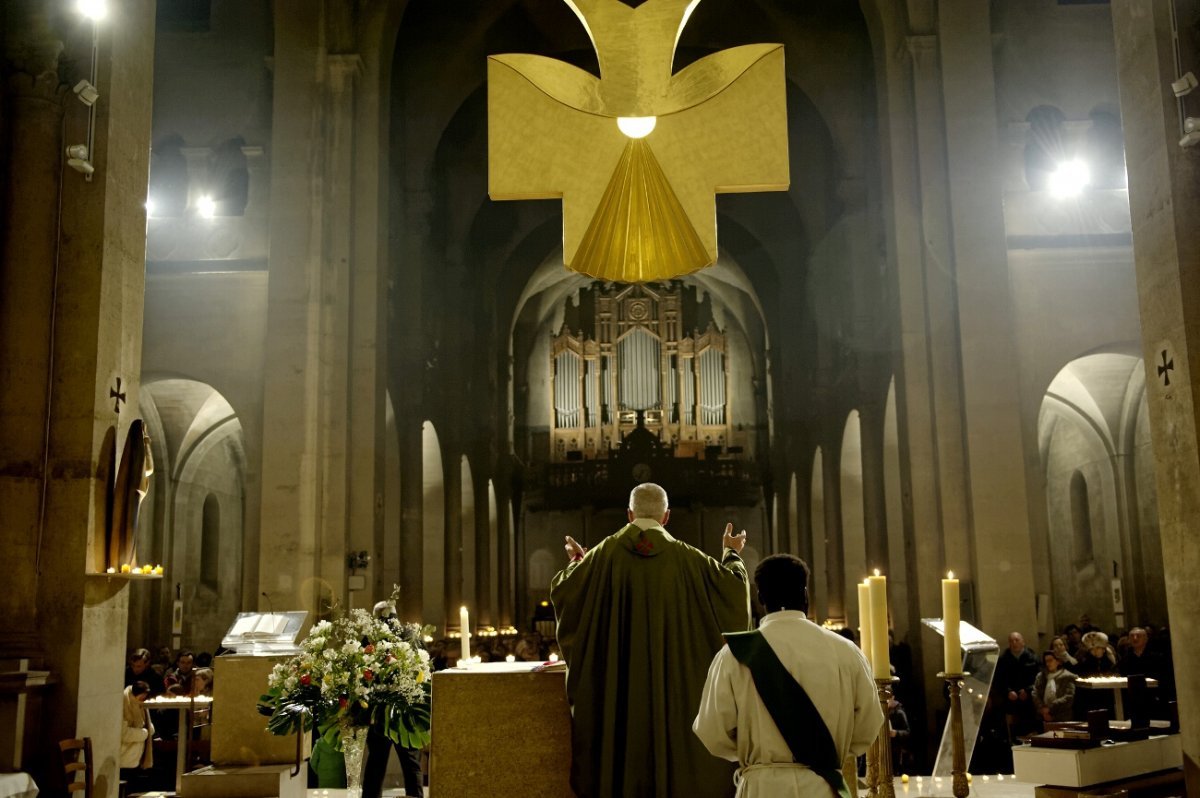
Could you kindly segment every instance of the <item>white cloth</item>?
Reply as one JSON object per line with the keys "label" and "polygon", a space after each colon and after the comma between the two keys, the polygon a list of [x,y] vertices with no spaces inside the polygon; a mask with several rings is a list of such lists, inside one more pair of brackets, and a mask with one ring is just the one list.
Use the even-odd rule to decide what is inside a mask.
{"label": "white cloth", "polygon": [[[749,670],[724,646],[711,664],[693,730],[713,755],[741,763],[737,798],[787,798],[791,796],[832,797],[830,785],[810,769],[794,766],[792,753],[757,693]],[[760,631],[789,673],[800,683],[825,722],[837,749],[839,766],[846,756],[863,754],[879,734],[883,721],[875,686],[862,653],[853,643],[807,620],[803,612],[786,610],[768,614],[760,622]]]}
{"label": "white cloth", "polygon": [[14,773],[0,773],[0,798],[36,798],[39,791],[37,785],[29,774],[21,772]]}

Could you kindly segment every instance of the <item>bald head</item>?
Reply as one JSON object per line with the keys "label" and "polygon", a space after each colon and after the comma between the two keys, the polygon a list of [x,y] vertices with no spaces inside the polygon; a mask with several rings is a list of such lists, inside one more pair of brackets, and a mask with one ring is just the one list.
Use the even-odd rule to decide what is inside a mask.
{"label": "bald head", "polygon": [[666,491],[658,485],[653,483],[642,483],[633,489],[630,495],[628,509],[631,520],[635,518],[650,519],[657,522],[665,523],[668,507],[668,497]]}
{"label": "bald head", "polygon": [[1025,648],[1025,642],[1023,636],[1018,632],[1012,632],[1009,637],[1009,650],[1015,655],[1019,656]]}

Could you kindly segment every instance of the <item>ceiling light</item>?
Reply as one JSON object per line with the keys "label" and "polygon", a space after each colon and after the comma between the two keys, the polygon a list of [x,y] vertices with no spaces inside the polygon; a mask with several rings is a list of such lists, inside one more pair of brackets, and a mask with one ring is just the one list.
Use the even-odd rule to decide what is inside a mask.
{"label": "ceiling light", "polygon": [[1053,196],[1060,198],[1076,197],[1090,184],[1091,178],[1090,170],[1086,163],[1078,159],[1074,159],[1059,164],[1049,177],[1047,188]]}
{"label": "ceiling light", "polygon": [[618,117],[617,122],[618,126],[622,133],[630,138],[637,139],[643,138],[651,133],[654,129],[656,125],[656,117]]}

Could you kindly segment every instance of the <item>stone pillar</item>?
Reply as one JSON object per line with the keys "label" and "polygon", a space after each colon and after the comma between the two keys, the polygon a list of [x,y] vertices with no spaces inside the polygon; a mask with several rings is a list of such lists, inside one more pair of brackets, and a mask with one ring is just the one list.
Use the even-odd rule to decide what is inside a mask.
{"label": "stone pillar", "polygon": [[[1112,13],[1129,182],[1129,194],[1147,386],[1146,394],[1151,423],[1167,598],[1174,649],[1187,794],[1200,796],[1200,664],[1196,659],[1194,642],[1200,632],[1200,460],[1197,435],[1197,391],[1200,387],[1200,260],[1200,148],[1181,148],[1182,125],[1170,84],[1181,70],[1175,63],[1171,4],[1147,0],[1113,0]],[[1197,70],[1197,44],[1189,27],[1181,24],[1178,47],[1186,69]],[[1180,21],[1194,19],[1196,3],[1184,0],[1173,5]],[[1196,98],[1187,98],[1186,108],[1197,109]]]}
{"label": "stone pillar", "polygon": [[989,3],[985,0],[962,0],[938,5],[939,48],[946,141],[954,283],[957,301],[957,316],[971,525],[968,552],[953,552],[954,529],[946,528],[947,563],[973,561],[979,624],[997,638],[1017,629],[1030,640],[1037,640],[1031,539],[1018,389],[1018,377],[1002,199]]}
{"label": "stone pillar", "polygon": [[[296,608],[325,613],[329,599],[349,606],[346,555],[349,548],[371,549],[375,511],[375,427],[379,397],[373,380],[354,423],[369,427],[371,444],[363,451],[350,445],[363,437],[350,429],[353,355],[365,356],[371,372],[373,329],[369,324],[361,349],[351,332],[352,272],[356,266],[354,190],[355,186],[355,83],[362,66],[357,54],[326,52],[326,27],[336,28],[319,1],[302,0],[276,16],[268,312],[264,392],[261,515],[260,584],[275,609]],[[359,489],[357,511],[350,506],[351,484],[356,475],[371,483]],[[360,521],[367,528],[353,531],[353,523]],[[367,466],[356,468],[360,456]]]}
{"label": "stone pillar", "polygon": [[411,621],[421,621],[423,600],[423,443],[421,422],[412,418],[417,414],[410,408],[402,417],[400,408],[412,401],[400,396],[401,406],[397,408],[401,475],[400,485],[401,499],[400,529],[395,532],[401,535],[400,552],[401,617]]}
{"label": "stone pillar", "polygon": [[[862,405],[860,412],[860,439],[862,474],[862,487],[867,568],[880,568],[883,573],[888,572],[890,562],[888,540],[883,455],[883,402],[873,397]],[[889,600],[895,601],[894,594]]]}
{"label": "stone pillar", "polygon": [[[845,581],[844,533],[842,528],[840,457],[840,435],[831,444],[822,459],[824,487],[824,516],[826,544],[827,586],[827,617],[848,621],[847,602],[857,600],[856,596],[852,599],[847,596]],[[831,429],[840,430],[837,425]]]}
{"label": "stone pillar", "polygon": [[[444,609],[446,617],[438,621],[447,628],[458,624],[458,609],[462,606],[464,578],[462,536],[462,480],[461,457],[454,448],[447,447],[443,461],[444,483],[444,532]],[[447,435],[448,441],[457,436]]]}
{"label": "stone pillar", "polygon": [[[63,168],[61,150],[38,155],[51,158],[55,174],[61,169],[61,218],[57,232],[57,263],[25,263],[17,273],[6,272],[6,279],[47,270],[56,275],[48,403],[47,486],[34,594],[41,645],[58,685],[47,695],[44,736],[33,755],[40,779],[58,776],[56,740],[87,735],[93,739],[95,796],[117,795],[122,678],[127,620],[129,582],[93,574],[105,564],[92,556],[106,535],[105,503],[117,448],[125,439],[136,406],[140,371],[145,248],[145,195],[148,178],[153,66],[155,5],[151,0],[132,0],[113,8],[98,29],[98,66],[94,81],[101,95],[95,106],[94,175],[90,182],[77,172]],[[91,65],[92,24],[71,19],[66,53],[72,63]],[[67,143],[86,141],[87,111],[70,103],[66,123]]]}
{"label": "stone pillar", "polygon": [[490,532],[489,481],[484,475],[487,471],[481,471],[474,480],[474,502],[475,560],[475,573],[467,576],[474,579],[476,600],[481,624],[499,626],[496,608],[493,602],[493,585],[491,577],[491,564],[493,555]]}
{"label": "stone pillar", "polygon": [[59,81],[58,68],[62,43],[54,37],[41,10],[26,3],[26,15],[4,54],[11,70],[5,88],[8,178],[3,187],[3,225],[0,240],[0,507],[5,508],[0,537],[14,582],[0,596],[0,616],[6,619],[0,638],[0,659],[23,658],[37,652],[36,595],[39,532],[43,497],[56,260],[57,256],[64,93],[69,89]]}

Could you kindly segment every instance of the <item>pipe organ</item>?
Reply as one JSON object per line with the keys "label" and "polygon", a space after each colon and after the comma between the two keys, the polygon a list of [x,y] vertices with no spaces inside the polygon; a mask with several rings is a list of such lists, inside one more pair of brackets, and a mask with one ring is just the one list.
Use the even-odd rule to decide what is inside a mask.
{"label": "pipe organ", "polygon": [[679,283],[626,285],[595,283],[582,292],[577,306],[568,305],[563,328],[552,338],[551,355],[552,462],[606,458],[639,423],[673,449],[677,457],[715,456],[742,452],[742,441],[731,425],[729,352],[725,333],[716,327],[709,302],[696,299],[695,291]]}

